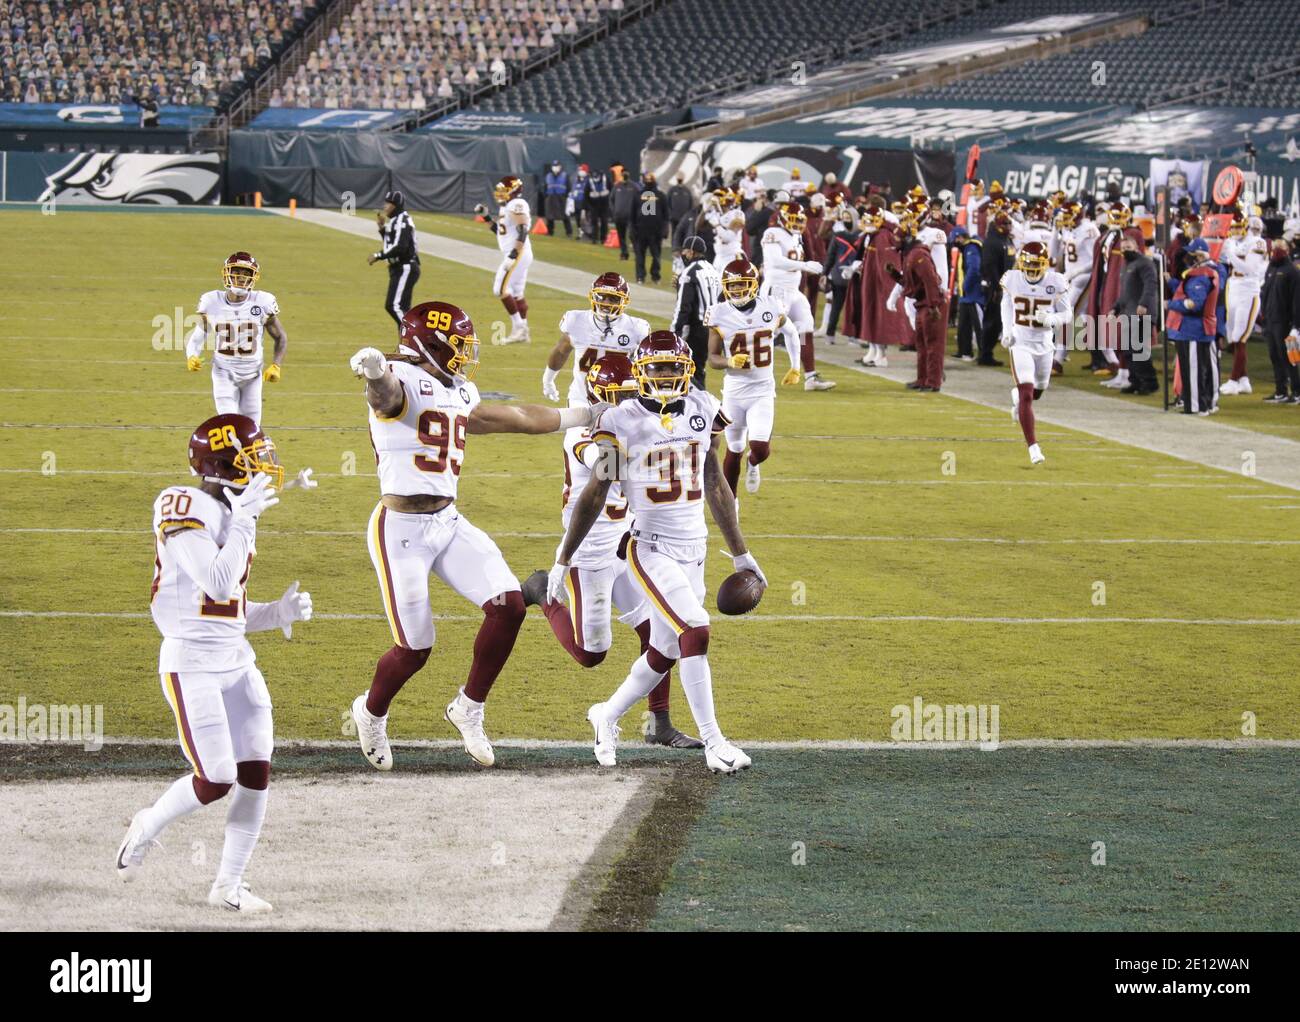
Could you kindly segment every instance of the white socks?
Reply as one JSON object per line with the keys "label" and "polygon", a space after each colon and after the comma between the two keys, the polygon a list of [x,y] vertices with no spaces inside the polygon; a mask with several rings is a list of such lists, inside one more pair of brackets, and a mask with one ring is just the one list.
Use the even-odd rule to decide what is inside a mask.
{"label": "white socks", "polygon": [[525,321],[521,315],[517,312],[511,314],[511,321],[513,326],[517,328],[522,327],[525,323]]}
{"label": "white socks", "polygon": [[654,671],[648,663],[646,655],[642,654],[633,664],[627,677],[606,703],[606,719],[610,722],[616,722],[634,705],[649,694],[663,677],[662,673]]}
{"label": "white socks", "polygon": [[701,740],[709,747],[722,737],[716,721],[711,685],[711,672],[706,655],[697,655],[683,658],[679,662],[680,678],[692,715],[698,728]]}
{"label": "white socks", "polygon": [[143,839],[154,840],[160,832],[172,822],[198,809],[201,805],[193,786],[194,774],[187,774],[173,783],[146,813],[143,821],[144,827]]}
{"label": "white socks", "polygon": [[219,888],[224,889],[241,881],[259,837],[265,814],[268,795],[268,789],[250,789],[236,783],[233,788],[232,800],[228,811],[222,857],[216,884]]}

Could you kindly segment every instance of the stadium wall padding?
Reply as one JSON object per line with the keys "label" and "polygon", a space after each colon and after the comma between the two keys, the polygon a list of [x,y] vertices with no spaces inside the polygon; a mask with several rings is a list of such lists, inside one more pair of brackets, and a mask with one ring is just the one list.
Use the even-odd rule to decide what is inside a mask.
{"label": "stadium wall padding", "polygon": [[570,162],[561,141],[551,138],[369,132],[330,133],[326,132],[238,131],[230,134],[227,196],[262,191],[264,203],[283,206],[291,196],[304,206],[342,206],[343,192],[353,192],[358,207],[377,206],[385,190],[396,188],[406,193],[408,205],[415,210],[470,212],[475,203],[490,199],[492,182],[509,172],[530,180],[529,168],[542,168],[553,159]]}
{"label": "stadium wall padding", "polygon": [[220,197],[222,168],[218,153],[156,154],[132,153],[73,153],[4,151],[0,179],[0,198],[5,201],[92,204],[174,205],[215,204]]}

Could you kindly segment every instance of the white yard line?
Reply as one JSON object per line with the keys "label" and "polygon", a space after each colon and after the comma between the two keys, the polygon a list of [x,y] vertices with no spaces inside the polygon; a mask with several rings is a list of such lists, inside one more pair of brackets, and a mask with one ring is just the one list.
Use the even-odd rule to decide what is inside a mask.
{"label": "white yard line", "polygon": [[[1145,748],[1173,750],[1186,749],[1300,749],[1300,739],[1269,739],[1257,738],[1223,739],[1180,739],[1138,737],[1126,739],[1084,739],[1034,738],[999,740],[998,748],[1061,749],[1100,749]],[[968,750],[979,743],[932,741],[897,742],[843,739],[807,740],[757,740],[744,742],[745,749],[785,751],[947,751]],[[527,750],[590,750],[591,741],[576,742],[564,740],[493,738],[494,747]],[[276,739],[276,748],[339,749],[356,749],[355,739]],[[394,747],[417,749],[462,749],[464,744],[456,739],[413,739],[393,741]],[[176,747],[176,738],[105,737],[104,744],[110,746]]]}

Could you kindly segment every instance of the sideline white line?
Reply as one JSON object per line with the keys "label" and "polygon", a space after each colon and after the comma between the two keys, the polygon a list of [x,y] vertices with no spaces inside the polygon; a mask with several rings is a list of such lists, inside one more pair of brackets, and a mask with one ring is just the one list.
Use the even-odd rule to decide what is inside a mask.
{"label": "sideline white line", "polygon": [[[792,622],[989,624],[1002,625],[1073,625],[1126,624],[1292,627],[1300,625],[1300,618],[1244,618],[1106,617],[1006,617],[951,615],[864,615],[760,614],[753,613],[735,617],[721,617],[713,620],[763,624]],[[119,612],[0,610],[0,618],[82,618],[149,619],[151,615],[145,612]],[[358,614],[316,613],[312,620],[369,621],[386,621],[383,614]],[[434,615],[434,621],[477,622],[483,620],[481,615]]]}
{"label": "sideline white line", "polygon": [[[1030,738],[999,740],[998,749],[1010,748],[1078,750],[1101,749],[1154,749],[1175,751],[1189,749],[1257,750],[1280,749],[1300,749],[1300,739],[1268,739],[1262,738],[1212,739],[1136,737],[1127,739]],[[913,741],[897,742],[844,739],[762,740],[744,741],[745,748],[778,751],[885,751],[956,751],[978,749],[978,742]],[[592,743],[550,739],[493,738],[494,747],[522,750],[590,750]],[[277,739],[274,746],[283,749],[355,749],[357,742],[352,739]],[[176,738],[105,737],[104,746],[175,748]],[[462,749],[464,743],[455,739],[408,739],[392,741],[394,747],[414,749]],[[27,746],[49,744],[29,741],[8,743]]]}
{"label": "sideline white line", "polygon": [[[1067,545],[1087,546],[1125,545],[1180,546],[1199,545],[1260,546],[1300,546],[1300,539],[1245,539],[1237,537],[1212,538],[1198,537],[1161,538],[1157,537],[1075,538],[1034,538],[935,536],[769,533],[751,533],[747,537],[754,540],[818,542],[875,543],[893,544],[922,543],[1046,546]],[[153,531],[146,529],[85,528],[71,527],[0,527],[0,534],[99,534],[153,536]],[[303,530],[260,528],[259,535],[267,535],[358,538],[365,536],[364,530]],[[491,534],[496,537],[530,539],[557,539],[563,537],[561,532],[496,531]]]}

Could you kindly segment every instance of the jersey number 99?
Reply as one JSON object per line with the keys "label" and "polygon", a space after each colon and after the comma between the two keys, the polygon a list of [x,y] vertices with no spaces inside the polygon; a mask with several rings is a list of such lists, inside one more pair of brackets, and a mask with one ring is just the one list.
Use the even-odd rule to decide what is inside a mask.
{"label": "jersey number 99", "polygon": [[436,455],[415,454],[413,460],[419,470],[439,474],[445,471],[450,463],[452,475],[459,476],[466,446],[466,431],[467,417],[462,415],[451,418],[445,413],[435,410],[426,410],[420,416],[418,422],[418,435],[421,443],[435,450]]}

